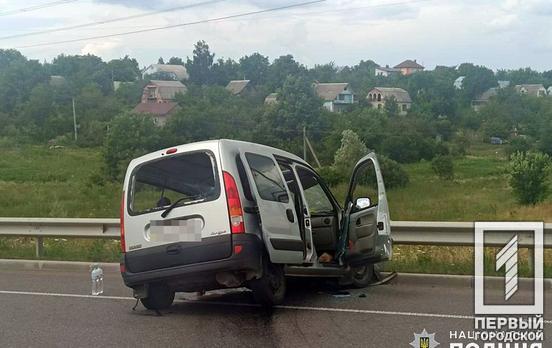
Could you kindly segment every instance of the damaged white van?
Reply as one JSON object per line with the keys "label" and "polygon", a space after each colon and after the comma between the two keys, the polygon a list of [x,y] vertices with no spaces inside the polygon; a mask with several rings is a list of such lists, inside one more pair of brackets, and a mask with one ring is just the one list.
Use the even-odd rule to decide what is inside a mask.
{"label": "damaged white van", "polygon": [[148,309],[162,309],[171,306],[176,292],[202,292],[222,288],[247,287],[251,289],[257,301],[266,306],[282,303],[287,276],[335,277],[356,287],[367,286],[373,274],[373,265],[392,258],[392,246],[388,205],[382,176],[375,154],[371,153],[359,161],[354,168],[343,209],[315,170],[301,158],[279,149],[252,143],[230,140],[213,140],[178,146],[154,152],[133,160],[126,173],[120,214],[122,255],[121,272],[125,283]]}

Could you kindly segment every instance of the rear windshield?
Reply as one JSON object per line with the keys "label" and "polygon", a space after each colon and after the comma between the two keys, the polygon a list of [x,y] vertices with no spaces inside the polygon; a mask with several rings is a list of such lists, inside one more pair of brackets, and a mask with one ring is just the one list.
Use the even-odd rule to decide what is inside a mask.
{"label": "rear windshield", "polygon": [[220,193],[220,187],[217,174],[216,162],[212,153],[208,151],[199,151],[169,157],[145,163],[134,169],[130,182],[131,188],[129,202],[129,214],[134,215],[165,209],[178,201],[178,206],[200,203],[217,199]]}

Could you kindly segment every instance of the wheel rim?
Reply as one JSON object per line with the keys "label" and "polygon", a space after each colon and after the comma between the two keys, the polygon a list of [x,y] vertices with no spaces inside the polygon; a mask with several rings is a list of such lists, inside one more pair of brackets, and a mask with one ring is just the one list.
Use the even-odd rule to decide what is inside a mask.
{"label": "wheel rim", "polygon": [[354,275],[353,275],[355,279],[360,280],[365,279],[368,273],[368,266],[366,265],[364,266],[362,266],[356,269],[355,268]]}

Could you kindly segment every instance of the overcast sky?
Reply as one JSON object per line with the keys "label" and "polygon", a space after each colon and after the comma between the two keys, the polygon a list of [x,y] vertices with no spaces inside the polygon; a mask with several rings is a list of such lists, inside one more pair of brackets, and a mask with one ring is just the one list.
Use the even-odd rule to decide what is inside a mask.
{"label": "overcast sky", "polygon": [[23,8],[53,2],[53,0],[0,0],[0,37],[100,21],[193,4],[199,4],[195,7],[101,25],[41,35],[0,40],[0,48],[17,48],[30,58],[50,60],[59,54],[96,54],[107,60],[128,55],[137,58],[141,66],[157,62],[158,57],[191,56],[194,42],[204,39],[218,57],[236,58],[258,51],[272,59],[289,52],[304,64],[311,66],[332,61],[339,65],[352,65],[369,58],[381,65],[395,65],[405,59],[414,59],[431,69],[436,65],[452,66],[464,62],[471,62],[495,69],[529,67],[540,71],[552,69],[552,0],[331,0],[303,7],[183,27],[131,35],[28,48],[22,46],[95,36],[196,21],[299,3],[306,0],[173,0],[78,0],[33,11],[16,11]]}

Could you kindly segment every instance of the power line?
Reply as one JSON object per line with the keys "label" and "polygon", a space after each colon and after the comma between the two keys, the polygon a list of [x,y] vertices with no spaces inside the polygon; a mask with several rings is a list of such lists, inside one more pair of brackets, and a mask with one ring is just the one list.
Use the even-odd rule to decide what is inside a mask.
{"label": "power line", "polygon": [[78,0],[57,0],[59,1],[54,1],[46,3],[31,6],[23,8],[16,9],[4,11],[0,12],[0,16],[5,16],[17,13],[26,12],[30,12],[41,9],[57,6],[70,3],[80,1]]}
{"label": "power line", "polygon": [[121,36],[129,35],[153,31],[156,31],[199,24],[222,21],[230,19],[270,12],[283,10],[293,8],[301,7],[317,3],[325,2],[327,0],[313,0],[315,1],[310,1],[272,8],[224,16],[190,22],[176,24],[152,28],[118,33],[95,36],[89,37],[58,41],[41,43],[15,47],[18,48],[27,48],[45,46],[69,43],[77,42],[96,39],[100,39]]}
{"label": "power line", "polygon": [[191,8],[198,7],[205,5],[209,5],[215,3],[221,2],[227,0],[211,0],[187,5],[169,8],[160,10],[143,13],[124,17],[120,17],[99,21],[85,23],[71,26],[49,29],[34,32],[18,34],[0,37],[0,40],[4,40],[9,39],[39,35],[70,30],[77,29],[94,26],[123,21],[155,15],[168,12],[178,11]]}

